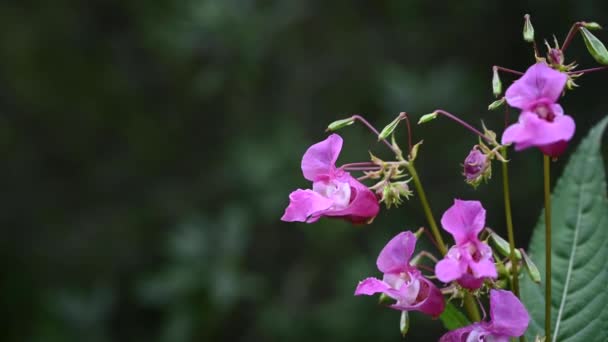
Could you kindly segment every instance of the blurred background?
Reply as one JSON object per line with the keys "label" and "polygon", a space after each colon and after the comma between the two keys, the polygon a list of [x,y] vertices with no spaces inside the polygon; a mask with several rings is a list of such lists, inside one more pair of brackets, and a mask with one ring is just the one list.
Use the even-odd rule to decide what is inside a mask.
{"label": "blurred background", "polygon": [[[608,2],[601,0],[577,1],[463,1],[453,2],[388,0],[382,1],[163,0],[3,1],[0,7],[0,145],[2,160],[0,191],[0,340],[9,341],[399,341],[399,312],[378,306],[376,298],[352,296],[359,279],[379,275],[374,262],[381,248],[397,232],[426,225],[417,197],[398,209],[384,210],[370,226],[355,226],[336,220],[323,220],[313,225],[280,222],[290,191],[309,184],[301,175],[299,160],[308,146],[323,139],[327,123],[359,112],[380,128],[404,110],[416,118],[437,108],[447,109],[479,127],[482,119],[490,128],[502,131],[503,114],[489,113],[491,66],[495,64],[523,71],[532,61],[531,49],[521,38],[524,13],[531,13],[538,38],[564,37],[573,21],[585,20],[608,24]],[[488,225],[504,233],[504,220],[498,164],[493,181],[474,190],[462,181],[460,164],[477,139],[453,122],[443,119],[414,128],[414,141],[424,140],[417,166],[437,218],[457,198],[482,200],[488,212]],[[541,155],[535,150],[511,155],[512,192],[518,245],[526,246],[541,206]],[[576,142],[608,111],[605,96],[606,72],[581,78],[582,89],[569,93],[561,103],[577,120]],[[362,126],[354,125],[341,132],[346,142],[340,163],[366,161],[368,149],[381,156],[390,156]],[[413,313],[409,340],[431,341],[444,332],[441,323]],[[594,66],[579,36],[567,54],[587,67]],[[568,156],[556,162],[557,175]],[[505,89],[514,78],[504,76]],[[597,35],[608,43],[605,30]],[[397,133],[405,145],[405,131]]]}

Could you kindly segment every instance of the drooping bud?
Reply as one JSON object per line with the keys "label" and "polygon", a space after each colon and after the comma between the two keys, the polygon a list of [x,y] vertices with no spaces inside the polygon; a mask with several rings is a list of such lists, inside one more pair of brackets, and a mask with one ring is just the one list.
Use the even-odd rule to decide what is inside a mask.
{"label": "drooping bud", "polygon": [[524,266],[526,270],[532,281],[536,283],[540,284],[541,280],[540,272],[539,271],[537,267],[530,258],[525,252],[525,251],[521,250],[521,254],[523,254]]}
{"label": "drooping bud", "polygon": [[502,93],[502,83],[500,78],[499,75],[497,67],[494,67],[493,70],[492,87],[494,96],[497,97]]}
{"label": "drooping bud", "polygon": [[351,125],[355,122],[355,118],[351,117],[345,119],[337,120],[329,124],[326,130],[327,132],[331,132],[336,131],[347,126]]}
{"label": "drooping bud", "polygon": [[530,43],[534,41],[534,29],[531,22],[529,13],[524,16],[525,21],[524,24],[523,33],[523,37],[525,41]]}
{"label": "drooping bud", "polygon": [[583,22],[582,25],[585,28],[589,30],[601,30],[602,28],[602,26],[595,22]]}
{"label": "drooping bud", "polygon": [[495,110],[501,107],[505,102],[505,98],[504,97],[500,99],[493,102],[488,106],[488,110]]}
{"label": "drooping bud", "polygon": [[426,123],[437,118],[438,114],[435,112],[427,114],[426,114],[420,117],[418,124]]}
{"label": "drooping bud", "polygon": [[401,113],[390,123],[382,129],[378,136],[378,140],[386,139],[388,137],[393,133],[400,121],[404,119],[405,118],[404,113]]}
{"label": "drooping bud", "polygon": [[[496,233],[492,231],[490,235],[490,239],[491,243],[495,250],[496,250],[502,255],[505,257],[509,257],[510,255],[510,247],[509,243],[497,234]],[[515,257],[517,260],[521,260],[522,256],[519,250],[518,249],[514,249],[514,253]]]}
{"label": "drooping bud", "polygon": [[585,44],[589,52],[595,60],[599,63],[604,65],[608,65],[608,51],[602,42],[585,27],[581,27],[580,30],[583,36]]}
{"label": "drooping bud", "polygon": [[487,155],[480,151],[476,145],[469,153],[465,159],[463,165],[463,174],[467,183],[471,184],[472,186],[477,187],[481,181],[485,179],[489,179],[491,175],[491,164],[489,159]]}

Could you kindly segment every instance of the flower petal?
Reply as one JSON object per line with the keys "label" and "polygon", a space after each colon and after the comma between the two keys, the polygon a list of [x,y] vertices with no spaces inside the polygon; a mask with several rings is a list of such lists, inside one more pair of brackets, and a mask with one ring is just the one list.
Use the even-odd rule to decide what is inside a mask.
{"label": "flower petal", "polygon": [[384,273],[397,273],[402,271],[409,267],[409,262],[415,249],[416,241],[416,237],[411,231],[406,231],[400,233],[391,239],[382,250],[379,255],[376,263],[379,270]]}
{"label": "flower petal", "polygon": [[430,281],[422,276],[420,275],[418,279],[420,284],[418,293],[415,304],[409,305],[405,305],[398,303],[390,307],[395,309],[412,311],[413,310],[425,313],[435,317],[439,316],[445,310],[445,300],[440,290]]}
{"label": "flower petal", "polygon": [[567,81],[568,77],[567,75],[551,68],[544,63],[540,62],[531,66],[520,79],[517,80],[506,90],[505,97],[509,105],[526,111],[531,103],[541,98],[545,98],[553,102],[557,101],[560,96]]}
{"label": "flower petal", "polygon": [[438,279],[443,282],[446,283],[450,282],[459,278],[463,275],[463,271],[460,264],[457,260],[445,258],[438,262],[435,266],[435,272]]}
{"label": "flower petal", "polygon": [[372,295],[378,293],[383,293],[392,288],[388,284],[376,278],[371,277],[363,280],[359,282],[357,286],[354,294],[358,296],[361,295]]}
{"label": "flower petal", "polygon": [[514,337],[518,337],[524,334],[528,326],[530,318],[526,309],[520,301],[512,292],[503,290],[491,290],[490,295],[490,313],[491,321],[488,328],[494,334]]}
{"label": "flower petal", "polygon": [[569,141],[575,133],[575,124],[573,118],[567,115],[557,115],[552,122],[550,122],[540,118],[535,114],[531,112],[523,112],[520,116],[518,123],[512,125],[507,128],[503,134],[502,141],[503,144],[516,143],[515,150],[521,150],[533,146],[539,147],[552,144],[561,141]]}
{"label": "flower petal", "polygon": [[375,217],[379,212],[380,208],[376,195],[363,184],[358,181],[349,174],[345,172],[339,180],[348,182],[351,187],[351,194],[350,203],[346,208],[339,210],[334,210],[323,213],[327,216],[337,216],[354,223],[364,223],[369,221]]}
{"label": "flower petal", "polygon": [[311,223],[317,221],[323,212],[332,206],[333,201],[324,197],[321,195],[309,189],[304,190],[298,189],[290,194],[290,203],[286,209],[281,219],[282,221],[293,222],[295,221]]}
{"label": "flower petal", "polygon": [[319,176],[328,175],[335,166],[336,161],[342,148],[343,140],[338,134],[332,134],[324,140],[308,148],[303,157],[301,164],[302,171],[305,178],[311,181],[317,180]]}
{"label": "flower petal", "polygon": [[461,342],[466,341],[467,336],[474,330],[483,329],[480,323],[476,323],[451,331],[445,334],[440,338],[439,342]]}
{"label": "flower petal", "polygon": [[445,230],[452,234],[457,244],[461,244],[471,240],[477,240],[477,234],[483,229],[485,224],[486,212],[479,201],[467,201],[455,199],[453,205],[442,215],[441,224]]}

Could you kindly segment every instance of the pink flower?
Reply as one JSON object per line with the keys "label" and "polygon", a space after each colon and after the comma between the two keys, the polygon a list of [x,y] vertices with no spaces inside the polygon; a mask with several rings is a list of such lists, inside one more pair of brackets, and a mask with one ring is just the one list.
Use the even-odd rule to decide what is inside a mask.
{"label": "pink flower", "polygon": [[290,222],[297,221],[311,223],[317,221],[321,216],[338,217],[356,223],[366,222],[378,215],[379,207],[378,200],[373,192],[342,169],[336,168],[335,163],[341,150],[343,142],[342,138],[337,134],[333,134],[323,141],[311,146],[304,154],[301,165],[304,177],[313,182],[312,190],[308,189],[304,190],[298,189],[290,194],[290,203],[281,219]]}
{"label": "pink flower", "polygon": [[526,309],[516,296],[509,291],[501,290],[491,290],[490,295],[490,322],[475,323],[465,327],[454,330],[442,336],[439,342],[460,342],[464,341],[497,342],[509,342],[511,337],[518,337],[524,334],[528,326],[530,318]]}
{"label": "pink flower", "polygon": [[518,122],[508,127],[502,135],[502,144],[515,143],[515,150],[522,150],[534,146],[538,147],[545,154],[555,157],[563,153],[569,140],[573,137],[575,130],[575,123],[571,116],[565,115],[562,107],[556,103],[560,96],[568,79],[568,75],[550,68],[547,64],[540,62],[531,66],[521,78],[516,81],[507,89],[505,97],[509,105],[522,110]]}
{"label": "pink flower", "polygon": [[462,286],[469,289],[477,289],[482,285],[485,278],[497,278],[497,272],[493,261],[491,248],[485,243],[479,240],[477,236],[483,229],[485,225],[486,212],[479,201],[465,201],[456,199],[453,205],[442,216],[441,223],[444,229],[454,236],[456,245],[451,248],[443,259],[436,264],[435,271],[437,278],[443,282],[450,282],[455,280]]}
{"label": "pink flower", "polygon": [[402,311],[420,311],[433,316],[438,316],[443,312],[445,305],[443,297],[440,291],[434,284],[424,277],[418,269],[409,263],[415,248],[416,238],[413,233],[407,231],[399,234],[389,241],[380,253],[377,262],[378,269],[385,274],[383,279],[371,278],[365,279],[359,283],[355,291],[355,295],[372,295],[378,293],[382,293],[397,301],[390,308]]}

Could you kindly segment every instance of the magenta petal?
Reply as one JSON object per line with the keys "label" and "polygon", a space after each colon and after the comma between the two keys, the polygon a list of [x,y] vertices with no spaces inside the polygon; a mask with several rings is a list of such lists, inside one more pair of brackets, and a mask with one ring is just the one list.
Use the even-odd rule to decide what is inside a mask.
{"label": "magenta petal", "polygon": [[290,203],[286,209],[281,219],[283,221],[292,222],[296,221],[309,223],[314,222],[320,217],[321,213],[331,207],[334,202],[313,191],[308,189],[305,190],[299,189],[290,194]]}
{"label": "magenta petal", "polygon": [[491,331],[495,334],[508,336],[518,337],[524,334],[528,326],[530,318],[526,309],[517,297],[512,292],[503,290],[491,290],[490,295],[490,313],[491,321],[487,329]]}
{"label": "magenta petal", "polygon": [[569,142],[562,140],[555,143],[547,145],[539,146],[539,148],[543,153],[544,154],[551,157],[558,157],[564,153],[567,148]]}
{"label": "magenta petal", "polygon": [[468,334],[472,331],[476,329],[481,328],[481,324],[475,323],[449,332],[445,334],[440,338],[439,342],[461,342],[465,341]]}
{"label": "magenta petal", "polygon": [[376,278],[371,277],[363,280],[359,282],[355,291],[355,295],[372,295],[378,293],[383,293],[390,289],[390,286],[384,282]]}
{"label": "magenta petal", "polygon": [[439,261],[435,266],[435,272],[438,279],[443,282],[446,283],[450,282],[459,278],[463,275],[463,271],[459,262],[453,259],[447,259],[447,258]]}
{"label": "magenta petal", "polygon": [[472,239],[476,239],[477,234],[484,228],[485,222],[486,212],[479,201],[466,201],[455,199],[453,205],[442,215],[441,223],[444,229],[453,235],[457,244],[460,244]]}
{"label": "magenta petal", "polygon": [[434,317],[441,315],[445,308],[445,301],[443,296],[440,290],[432,283],[428,279],[421,277],[421,294],[420,292],[419,297],[425,298],[417,304],[415,309],[422,312],[430,315]]}
{"label": "magenta petal", "polygon": [[335,166],[336,161],[342,148],[343,140],[338,134],[332,134],[324,140],[309,147],[302,158],[301,167],[305,178],[311,181],[316,181],[318,176],[328,175]]}
{"label": "magenta petal", "polygon": [[380,253],[377,260],[377,266],[380,271],[384,273],[395,273],[400,272],[409,267],[409,261],[415,249],[416,241],[415,235],[411,231],[407,231],[398,234],[390,240]]}
{"label": "magenta petal", "polygon": [[[502,141],[503,144],[515,143],[516,150],[521,150],[532,146],[543,147],[562,141],[568,142],[574,134],[575,130],[575,124],[573,118],[567,115],[562,115],[556,116],[552,122],[547,121],[540,118],[535,114],[531,112],[523,112],[520,117],[518,122],[508,127],[503,134]],[[563,148],[563,144],[555,147]]]}
{"label": "magenta petal", "polygon": [[477,278],[497,278],[497,273],[496,268],[494,262],[490,259],[483,259],[478,262],[471,262],[469,265],[473,274]]}
{"label": "magenta petal", "polygon": [[485,278],[479,278],[475,277],[471,274],[465,273],[457,280],[457,283],[463,287],[472,290],[477,290],[483,285]]}
{"label": "magenta petal", "polygon": [[351,187],[351,203],[344,209],[326,212],[324,215],[329,216],[338,216],[354,223],[364,223],[375,217],[379,213],[380,207],[376,195],[363,184],[355,179],[346,172],[339,181],[347,181]]}
{"label": "magenta petal", "polygon": [[510,86],[505,93],[505,97],[508,104],[514,107],[525,110],[528,109],[529,104],[541,98],[545,98],[553,102],[559,98],[567,81],[567,75],[553,69],[541,62],[533,65],[526,71],[524,75]]}

